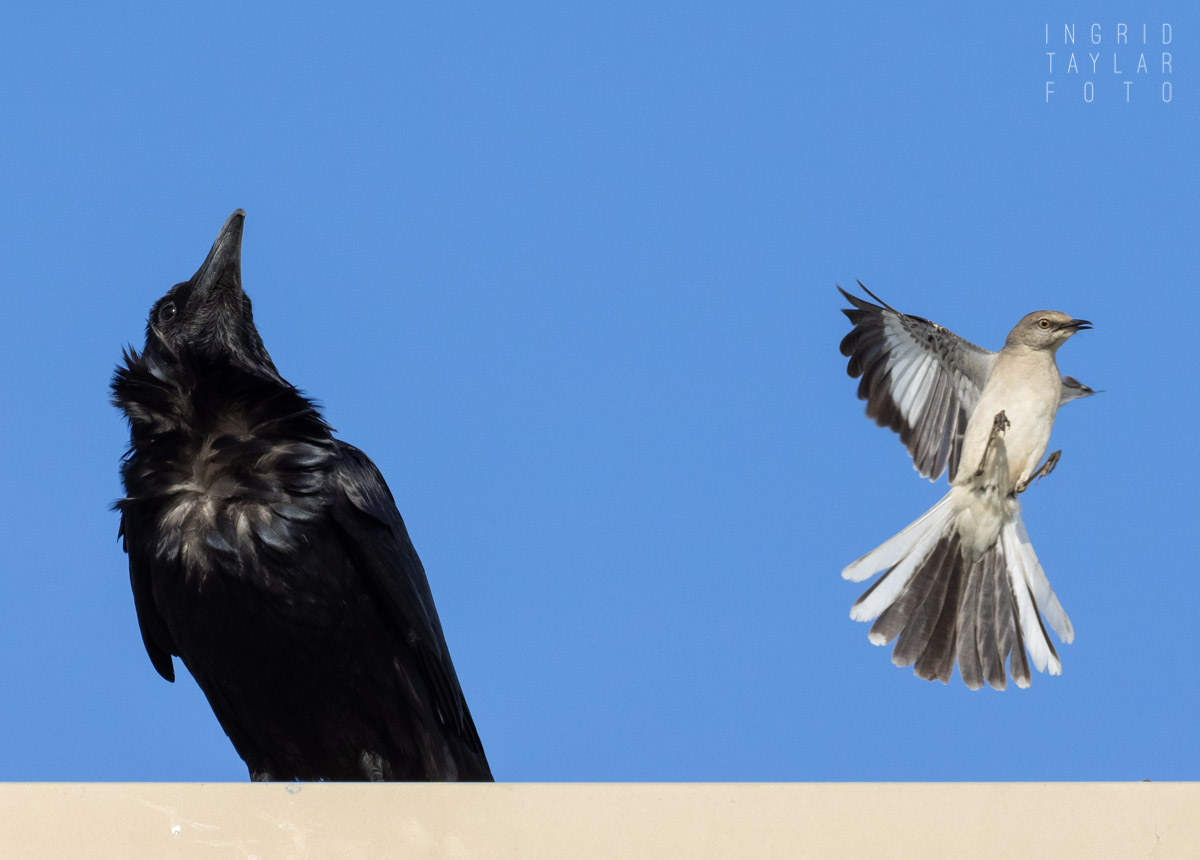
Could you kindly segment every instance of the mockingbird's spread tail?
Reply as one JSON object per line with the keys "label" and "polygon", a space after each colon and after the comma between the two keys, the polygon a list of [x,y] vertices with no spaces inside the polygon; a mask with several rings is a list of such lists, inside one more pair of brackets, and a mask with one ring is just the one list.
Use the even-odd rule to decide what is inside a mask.
{"label": "mockingbird's spread tail", "polygon": [[1095,392],[1077,380],[1059,375],[1055,352],[1073,334],[1092,325],[1056,311],[1036,311],[1020,319],[998,354],[982,349],[928,320],[899,313],[858,283],[878,306],[839,289],[854,308],[843,310],[855,327],[840,345],[850,377],[861,377],[857,395],[867,402],[867,416],[899,433],[920,473],[934,481],[946,471],[952,488],[935,506],[897,535],[844,569],[843,578],[860,582],[883,570],[883,575],[853,604],[851,618],[874,622],[868,638],[879,646],[896,640],[893,663],[913,666],[917,676],[949,682],[956,656],[962,679],[976,690],[986,682],[998,690],[1006,686],[1005,660],[1018,687],[1030,685],[1029,658],[1038,670],[1060,675],[1062,666],[1042,623],[1041,615],[1064,643],[1072,642],[1073,630],[1038,561],[1021,518],[1018,495],[1055,467],[1059,451],[1043,461],[1058,406]]}

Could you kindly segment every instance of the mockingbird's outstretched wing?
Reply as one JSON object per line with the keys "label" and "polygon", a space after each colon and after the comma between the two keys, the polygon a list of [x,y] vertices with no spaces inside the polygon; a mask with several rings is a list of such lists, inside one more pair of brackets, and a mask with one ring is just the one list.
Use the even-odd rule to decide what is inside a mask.
{"label": "mockingbird's outstretched wing", "polygon": [[880,305],[873,304],[837,288],[854,307],[842,310],[855,326],[840,344],[841,353],[849,358],[848,375],[861,378],[857,397],[867,401],[867,414],[880,426],[886,426],[899,433],[921,475],[935,481],[947,470],[950,482],[955,479],[959,463],[962,438],[981,391],[995,363],[996,354],[972,344],[929,320],[902,313],[887,305],[859,282],[859,286]]}
{"label": "mockingbird's outstretched wing", "polygon": [[1071,376],[1062,376],[1062,385],[1059,402],[1059,407],[1070,401],[1095,394],[1096,392],[1088,386],[1080,382]]}

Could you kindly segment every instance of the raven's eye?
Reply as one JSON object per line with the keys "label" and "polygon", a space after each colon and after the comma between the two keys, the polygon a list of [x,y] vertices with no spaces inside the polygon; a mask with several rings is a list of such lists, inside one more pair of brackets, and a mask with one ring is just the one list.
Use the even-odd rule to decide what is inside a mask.
{"label": "raven's eye", "polygon": [[174,302],[168,302],[161,307],[158,314],[160,322],[167,323],[171,322],[175,318],[177,311]]}
{"label": "raven's eye", "polygon": [[1038,321],[1039,328],[1044,329],[1048,329],[1050,326],[1050,322],[1047,318],[1043,318]]}

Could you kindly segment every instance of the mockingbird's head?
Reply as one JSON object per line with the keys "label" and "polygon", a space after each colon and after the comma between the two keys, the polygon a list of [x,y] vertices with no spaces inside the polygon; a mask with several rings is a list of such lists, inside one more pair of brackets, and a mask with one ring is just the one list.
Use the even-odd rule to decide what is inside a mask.
{"label": "mockingbird's head", "polygon": [[1031,313],[1022,318],[1009,334],[1006,341],[1006,348],[1022,346],[1034,350],[1056,350],[1077,331],[1092,328],[1091,323],[1086,320],[1072,318],[1062,312],[1044,310]]}

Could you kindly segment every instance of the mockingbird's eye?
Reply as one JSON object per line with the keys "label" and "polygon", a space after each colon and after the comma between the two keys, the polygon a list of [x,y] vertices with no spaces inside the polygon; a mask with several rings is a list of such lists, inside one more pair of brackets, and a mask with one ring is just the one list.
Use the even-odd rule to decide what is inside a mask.
{"label": "mockingbird's eye", "polygon": [[1044,329],[1048,329],[1050,326],[1050,322],[1047,318],[1043,318],[1038,321],[1039,328]]}
{"label": "mockingbird's eye", "polygon": [[168,302],[160,308],[158,315],[160,322],[167,323],[171,322],[175,318],[177,311],[174,302]]}

